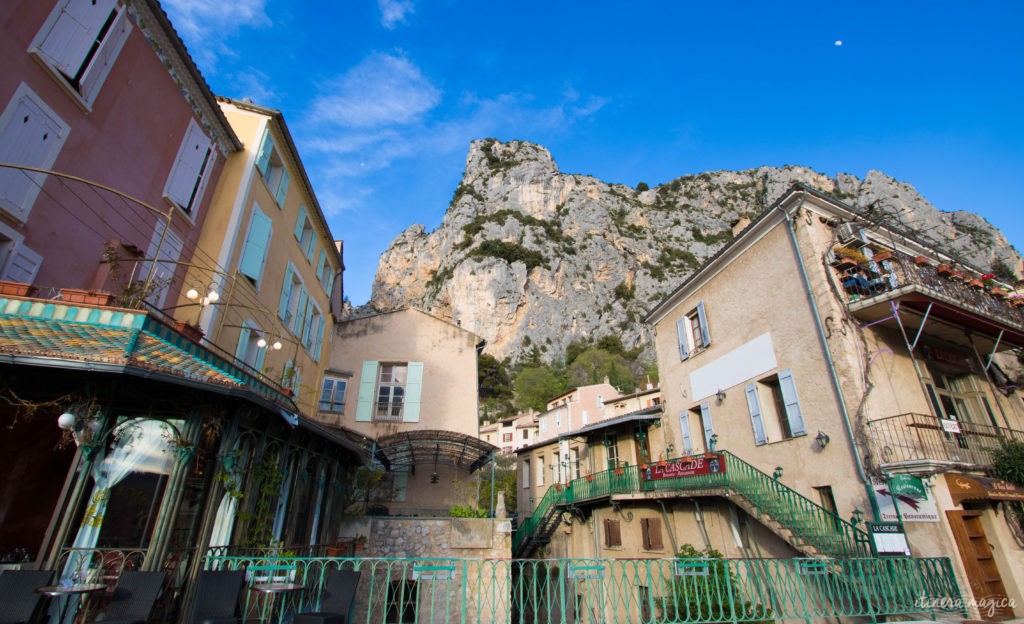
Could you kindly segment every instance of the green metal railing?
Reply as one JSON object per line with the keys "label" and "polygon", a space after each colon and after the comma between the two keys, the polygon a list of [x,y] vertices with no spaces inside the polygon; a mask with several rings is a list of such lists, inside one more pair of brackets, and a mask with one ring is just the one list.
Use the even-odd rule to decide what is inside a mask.
{"label": "green metal railing", "polygon": [[548,488],[531,516],[524,519],[513,537],[512,550],[518,556],[529,554],[537,546],[544,543],[558,524],[561,512],[568,505],[593,501],[619,494],[665,491],[689,491],[707,489],[726,488],[740,495],[761,513],[779,523],[790,531],[794,537],[825,555],[835,557],[868,557],[872,555],[868,534],[729,452],[719,452],[724,458],[724,471],[683,477],[652,480],[642,479],[640,467],[634,466],[606,471],[575,479],[564,485],[557,484]]}
{"label": "green metal railing", "polygon": [[279,558],[209,556],[203,561],[206,569],[246,569],[250,585],[274,569],[305,586],[271,608],[255,593],[245,588],[239,598],[244,618],[265,622],[287,619],[292,613],[318,608],[327,571],[335,568],[360,571],[352,622],[371,624],[387,622],[521,624],[659,622],[762,622],[850,617],[884,618],[903,614],[935,618],[941,614],[966,615],[949,559],[671,559],[649,560],[566,559],[546,560]]}

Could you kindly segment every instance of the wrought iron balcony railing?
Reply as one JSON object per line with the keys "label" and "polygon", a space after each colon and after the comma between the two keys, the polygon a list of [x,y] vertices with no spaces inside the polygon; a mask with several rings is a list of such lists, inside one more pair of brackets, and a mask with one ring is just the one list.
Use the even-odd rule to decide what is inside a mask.
{"label": "wrought iron balcony railing", "polygon": [[890,466],[920,462],[948,463],[968,467],[984,468],[992,465],[992,451],[999,448],[1003,439],[1014,439],[1024,442],[1024,431],[996,427],[991,425],[941,419],[931,415],[907,413],[867,422],[867,429],[874,454],[881,466]]}

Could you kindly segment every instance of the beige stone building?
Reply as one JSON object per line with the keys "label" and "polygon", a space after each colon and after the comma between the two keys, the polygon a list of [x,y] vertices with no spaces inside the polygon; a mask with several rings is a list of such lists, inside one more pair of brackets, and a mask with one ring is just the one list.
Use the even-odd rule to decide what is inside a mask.
{"label": "beige stone building", "polygon": [[603,383],[573,388],[547,402],[547,410],[538,416],[538,441],[556,438],[562,434],[601,420],[611,415],[612,411],[606,404],[606,400],[619,395],[619,391],[607,383]]}
{"label": "beige stone building", "polygon": [[339,243],[335,243],[281,112],[241,101],[219,98],[220,108],[245,148],[230,155],[214,192],[210,214],[206,220],[177,305],[205,333],[205,340],[225,351],[269,381],[290,391],[302,415],[315,416],[326,353],[331,349],[333,319],[340,310],[342,261]]}
{"label": "beige stone building", "polygon": [[536,441],[538,437],[537,414],[526,414],[510,418],[503,419],[480,427],[479,437],[486,442],[499,447],[503,455],[512,455],[515,451]]}

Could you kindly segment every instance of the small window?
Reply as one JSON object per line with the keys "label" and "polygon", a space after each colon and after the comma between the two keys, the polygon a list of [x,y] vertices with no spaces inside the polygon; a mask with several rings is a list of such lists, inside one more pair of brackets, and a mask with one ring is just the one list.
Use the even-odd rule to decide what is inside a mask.
{"label": "small window", "polygon": [[527,429],[523,429],[522,432],[522,439],[524,440],[528,440],[529,438],[529,430]]}
{"label": "small window", "polygon": [[604,544],[606,548],[619,547],[622,545],[621,536],[621,527],[619,519],[606,518],[603,522],[604,526]]}
{"label": "small window", "polygon": [[528,458],[523,460],[522,483],[522,488],[530,488],[531,462]]}
{"label": "small window", "polygon": [[791,369],[785,369],[777,374],[765,379],[747,384],[745,392],[754,434],[755,444],[760,445],[769,442],[785,440],[805,434],[806,431]]}
{"label": "small window", "polygon": [[349,378],[330,375],[325,375],[323,382],[319,405],[319,410],[324,412],[337,413],[344,413],[346,393]]}
{"label": "small window", "polygon": [[401,421],[405,396],[406,366],[402,364],[381,364],[378,373],[377,399],[374,415],[374,420],[381,421]]}
{"label": "small window", "polygon": [[539,486],[543,485],[545,481],[544,470],[545,472],[545,467],[544,456],[539,456],[537,460],[537,467],[536,484]]}
{"label": "small window", "polygon": [[279,307],[279,316],[285,325],[292,333],[297,335],[301,330],[308,303],[308,292],[304,286],[301,278],[291,263],[289,263],[286,270]]}
{"label": "small window", "polygon": [[645,550],[663,550],[663,545],[661,531],[661,522],[660,518],[643,518],[641,521],[642,543]]}
{"label": "small window", "polygon": [[262,370],[267,349],[266,342],[262,348],[260,342],[262,335],[251,322],[247,321],[242,324],[239,333],[239,338],[236,350],[236,359],[245,364],[258,371]]}
{"label": "small window", "polygon": [[703,302],[699,302],[697,306],[677,321],[677,338],[681,361],[685,360],[710,346],[711,342],[706,313]]}
{"label": "small window", "polygon": [[114,0],[65,0],[58,3],[31,44],[29,51],[38,57],[54,76],[86,106],[90,108],[127,38],[131,27],[125,6]]}
{"label": "small window", "polygon": [[512,442],[513,440],[513,435],[511,432],[507,432],[502,434],[502,442]]}

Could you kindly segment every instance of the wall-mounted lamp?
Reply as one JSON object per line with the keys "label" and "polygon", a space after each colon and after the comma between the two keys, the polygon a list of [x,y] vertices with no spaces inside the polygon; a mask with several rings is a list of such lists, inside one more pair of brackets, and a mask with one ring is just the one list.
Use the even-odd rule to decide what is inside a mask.
{"label": "wall-mounted lamp", "polygon": [[709,439],[709,446],[711,452],[715,452],[718,441],[718,434],[712,434]]}
{"label": "wall-mounted lamp", "polygon": [[851,525],[855,527],[860,524],[863,520],[863,511],[859,508],[855,508],[852,514],[850,521]]}
{"label": "wall-mounted lamp", "polygon": [[823,432],[819,430],[817,434],[814,438],[820,448],[822,449],[826,448],[830,441],[830,437]]}
{"label": "wall-mounted lamp", "polygon": [[98,415],[91,417],[81,418],[70,412],[65,412],[58,417],[57,422],[58,427],[71,433],[76,445],[82,448],[83,454],[86,459],[91,459],[99,448],[99,434],[102,427],[102,416]]}
{"label": "wall-mounted lamp", "polygon": [[665,451],[666,458],[670,458],[671,457],[673,452],[674,452],[674,444],[671,443],[666,446]]}
{"label": "wall-mounted lamp", "polygon": [[716,391],[716,397],[719,402],[723,402],[726,397],[726,393],[724,390],[720,389]]}
{"label": "wall-mounted lamp", "polygon": [[772,475],[772,478],[777,481],[778,480],[783,476],[783,467],[779,466],[776,466]]}

